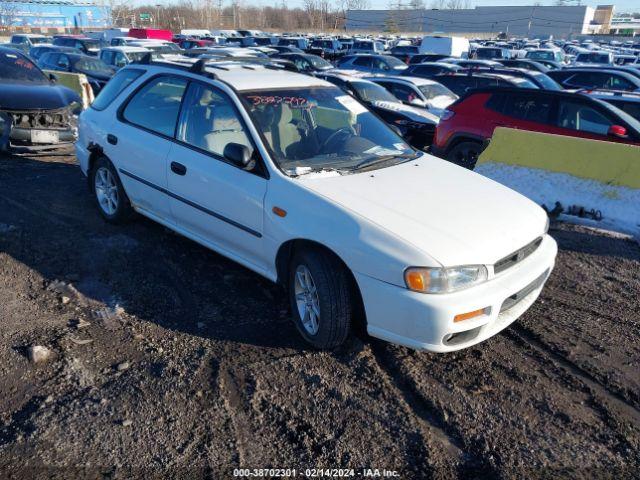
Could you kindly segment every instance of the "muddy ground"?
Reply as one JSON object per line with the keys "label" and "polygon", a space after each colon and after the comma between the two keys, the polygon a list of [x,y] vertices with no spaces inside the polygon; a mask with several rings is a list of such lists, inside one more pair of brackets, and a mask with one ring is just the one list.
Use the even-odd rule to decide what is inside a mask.
{"label": "muddy ground", "polygon": [[[125,227],[110,226],[99,218],[74,157],[0,157],[0,478],[230,478],[234,468],[348,468],[394,469],[401,478],[639,478],[640,458],[640,248],[630,240],[563,224],[551,230],[560,247],[557,266],[539,301],[514,326],[479,346],[450,355],[419,353],[360,336],[333,354],[313,351],[303,343],[290,322],[287,301],[280,288],[220,256],[141,218]],[[49,347],[53,357],[37,365],[28,359],[29,346]]]}

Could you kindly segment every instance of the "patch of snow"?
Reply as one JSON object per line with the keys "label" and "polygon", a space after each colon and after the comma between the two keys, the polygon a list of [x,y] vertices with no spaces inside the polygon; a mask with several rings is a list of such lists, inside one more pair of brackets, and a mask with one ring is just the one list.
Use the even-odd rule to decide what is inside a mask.
{"label": "patch of snow", "polygon": [[479,164],[474,171],[515,190],[539,204],[545,204],[551,211],[558,200],[566,210],[573,205],[581,206],[588,210],[599,210],[602,214],[602,220],[598,221],[562,214],[562,219],[573,222],[626,233],[636,236],[640,235],[640,189],[609,185],[592,180],[579,178],[565,173],[559,173],[526,167],[507,165],[496,163]]}

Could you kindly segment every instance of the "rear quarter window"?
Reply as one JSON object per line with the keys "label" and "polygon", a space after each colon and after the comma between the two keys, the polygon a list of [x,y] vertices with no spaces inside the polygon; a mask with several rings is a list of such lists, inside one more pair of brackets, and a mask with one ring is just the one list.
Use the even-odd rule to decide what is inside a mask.
{"label": "rear quarter window", "polygon": [[93,109],[101,111],[108,107],[119,94],[130,85],[144,73],[144,70],[127,69],[118,71],[100,92],[91,105]]}

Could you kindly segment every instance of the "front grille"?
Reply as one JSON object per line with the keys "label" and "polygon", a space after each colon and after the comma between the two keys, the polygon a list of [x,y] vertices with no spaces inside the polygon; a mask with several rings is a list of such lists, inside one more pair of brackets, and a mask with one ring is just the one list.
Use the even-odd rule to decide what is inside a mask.
{"label": "front grille", "polygon": [[503,258],[494,264],[494,273],[497,274],[506,270],[517,264],[535,252],[542,242],[542,237],[538,237],[538,238],[524,247]]}
{"label": "front grille", "polygon": [[512,308],[531,293],[537,289],[542,285],[548,274],[548,271],[546,271],[534,281],[523,289],[507,298],[503,303],[500,310],[500,314]]}
{"label": "front grille", "polygon": [[8,114],[11,115],[13,127],[17,128],[32,129],[68,129],[70,125],[71,115],[69,108],[65,108],[43,111],[7,111]]}

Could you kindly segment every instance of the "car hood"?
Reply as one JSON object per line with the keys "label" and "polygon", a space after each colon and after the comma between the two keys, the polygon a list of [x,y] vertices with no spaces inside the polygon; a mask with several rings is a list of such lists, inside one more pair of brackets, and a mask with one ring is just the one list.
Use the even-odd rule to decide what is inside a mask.
{"label": "car hood", "polygon": [[59,85],[30,83],[8,83],[0,82],[0,109],[5,110],[33,110],[56,109],[64,107],[75,101],[80,100],[77,94],[68,88]]}
{"label": "car hood", "polygon": [[421,250],[444,266],[475,264],[491,265],[529,243],[543,234],[547,215],[539,206],[520,194],[487,178],[451,163],[425,154],[422,158],[379,170],[336,176],[300,177],[301,182],[309,189],[355,213]]}
{"label": "car hood", "polygon": [[408,118],[416,122],[437,124],[439,122],[439,118],[435,115],[422,109],[403,104],[399,102],[381,101],[374,101],[371,105],[377,108],[402,114]]}

